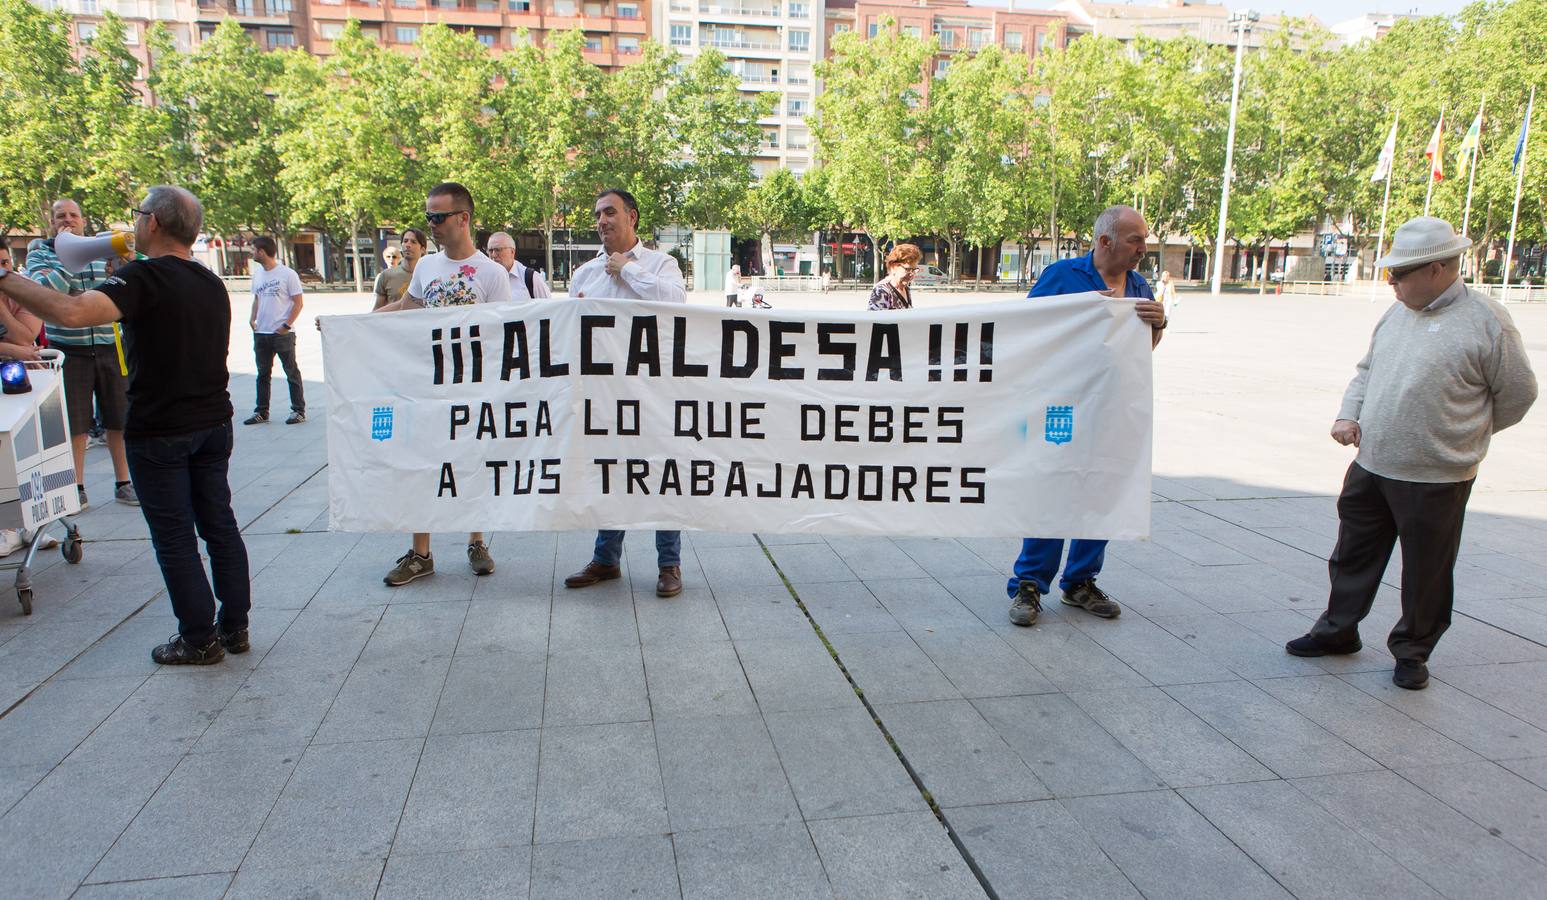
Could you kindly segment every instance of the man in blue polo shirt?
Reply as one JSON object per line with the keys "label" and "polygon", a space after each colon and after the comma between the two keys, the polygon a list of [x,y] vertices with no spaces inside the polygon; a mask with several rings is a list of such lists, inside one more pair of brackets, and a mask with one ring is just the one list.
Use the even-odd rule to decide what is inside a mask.
{"label": "man in blue polo shirt", "polygon": [[[1082,257],[1060,261],[1045,268],[1028,294],[1031,298],[1098,291],[1114,297],[1141,298],[1136,305],[1136,314],[1153,328],[1152,347],[1158,343],[1167,322],[1163,304],[1156,302],[1148,282],[1135,270],[1147,253],[1148,228],[1143,216],[1130,206],[1112,206],[1101,213],[1093,226],[1094,244],[1092,252]],[[1013,625],[1030,626],[1038,619],[1041,597],[1048,593],[1063,556],[1063,538],[1026,538],[1007,587],[1012,603],[1008,616]],[[1063,604],[1081,608],[1102,618],[1116,618],[1122,608],[1095,584],[1103,563],[1107,540],[1073,540],[1060,583]]]}

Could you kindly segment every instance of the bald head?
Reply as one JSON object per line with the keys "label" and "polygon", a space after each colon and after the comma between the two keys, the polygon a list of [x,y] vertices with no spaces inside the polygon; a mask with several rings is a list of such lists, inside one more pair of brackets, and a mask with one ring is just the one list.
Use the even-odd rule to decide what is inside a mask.
{"label": "bald head", "polygon": [[50,222],[51,226],[51,236],[55,236],[59,233],[65,231],[78,235],[85,235],[85,223],[83,214],[80,207],[73,199],[62,198],[55,201],[51,206]]}
{"label": "bald head", "polygon": [[1147,252],[1148,227],[1142,215],[1130,205],[1114,205],[1104,210],[1097,218],[1093,230],[1095,245],[1093,249],[1095,268],[1104,273],[1112,273],[1134,269],[1142,262]]}

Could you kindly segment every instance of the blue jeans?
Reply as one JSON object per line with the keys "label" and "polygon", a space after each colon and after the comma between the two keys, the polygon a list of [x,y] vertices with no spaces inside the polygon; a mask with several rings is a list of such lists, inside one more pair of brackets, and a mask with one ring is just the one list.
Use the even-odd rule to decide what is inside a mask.
{"label": "blue jeans", "polygon": [[[216,635],[216,597],[220,603],[218,618],[220,632],[231,633],[248,627],[251,602],[248,557],[232,508],[227,472],[233,445],[233,425],[228,421],[214,428],[167,437],[127,438],[126,447],[129,471],[184,641],[198,648],[207,645]],[[205,541],[214,578],[213,592],[200,558],[196,536]]]}
{"label": "blue jeans", "polygon": [[[1009,597],[1016,597],[1021,581],[1032,581],[1043,595],[1048,594],[1053,577],[1058,571],[1065,544],[1064,539],[1048,539],[1026,538],[1019,556],[1014,565],[1014,574],[1007,586]],[[1061,589],[1067,591],[1076,583],[1099,576],[1104,560],[1104,553],[1108,542],[1104,540],[1073,540],[1060,584]]]}
{"label": "blue jeans", "polygon": [[[597,535],[593,560],[604,565],[615,566],[620,563],[626,531],[620,530],[600,530]],[[680,566],[681,531],[659,531],[655,533],[659,567]]]}

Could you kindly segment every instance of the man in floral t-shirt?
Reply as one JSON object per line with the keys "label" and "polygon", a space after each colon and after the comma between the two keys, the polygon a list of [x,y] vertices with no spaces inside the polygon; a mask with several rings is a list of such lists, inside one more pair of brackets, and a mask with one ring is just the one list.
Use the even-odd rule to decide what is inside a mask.
{"label": "man in floral t-shirt", "polygon": [[[414,269],[411,281],[404,298],[372,310],[377,313],[417,308],[504,302],[511,300],[508,272],[475,248],[471,227],[474,204],[471,195],[461,183],[445,182],[432,187],[426,198],[426,217],[434,241],[443,249],[421,259]],[[413,533],[411,550],[400,558],[383,580],[390,586],[400,586],[434,572],[429,533]],[[468,553],[469,562],[476,575],[492,574],[495,567],[481,532],[469,534]]]}

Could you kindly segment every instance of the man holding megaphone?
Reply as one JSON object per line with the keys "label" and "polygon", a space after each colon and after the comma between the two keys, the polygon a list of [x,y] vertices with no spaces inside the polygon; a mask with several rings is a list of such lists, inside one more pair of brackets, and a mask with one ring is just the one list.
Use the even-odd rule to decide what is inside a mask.
{"label": "man holding megaphone", "polygon": [[[115,500],[130,505],[140,504],[129,476],[124,439],[127,381],[121,362],[116,334],[111,324],[83,327],[69,327],[48,323],[45,329],[49,345],[64,352],[63,374],[69,427],[81,509],[89,505],[84,482],[85,456],[94,419],[100,416],[115,474]],[[64,294],[79,295],[98,286],[111,275],[110,261],[132,254],[132,237],[120,233],[85,238],[85,221],[78,203],[67,198],[55,201],[51,208],[51,239],[32,241],[27,256],[27,276]]]}
{"label": "man holding megaphone", "polygon": [[[161,185],[151,189],[134,213],[136,244],[147,258],[127,263],[97,287],[74,296],[0,271],[0,290],[52,325],[86,328],[122,321],[129,372],[125,434],[130,474],[141,495],[143,512],[180,632],[152,651],[153,661],[165,665],[207,665],[250,649],[248,634],[250,595],[248,556],[232,509],[228,470],[234,439],[227,363],[231,318],[230,298],[222,281],[192,257],[192,247],[202,225],[202,206],[186,189]],[[214,583],[206,576],[197,545],[201,536],[206,544]]]}

